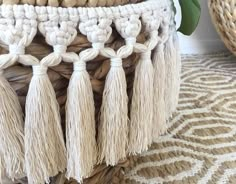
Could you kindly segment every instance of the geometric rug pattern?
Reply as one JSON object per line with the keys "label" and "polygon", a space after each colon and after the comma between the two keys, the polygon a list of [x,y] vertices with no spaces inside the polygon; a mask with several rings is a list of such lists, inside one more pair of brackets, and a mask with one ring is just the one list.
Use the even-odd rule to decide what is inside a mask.
{"label": "geometric rug pattern", "polygon": [[131,184],[141,183],[144,184],[221,184],[236,184],[236,58],[229,53],[222,53],[224,54],[183,56],[182,63],[182,80],[180,97],[178,109],[169,122],[169,128],[168,133],[155,141],[150,150],[141,155],[130,158],[132,165],[124,170],[124,177],[120,183]]}

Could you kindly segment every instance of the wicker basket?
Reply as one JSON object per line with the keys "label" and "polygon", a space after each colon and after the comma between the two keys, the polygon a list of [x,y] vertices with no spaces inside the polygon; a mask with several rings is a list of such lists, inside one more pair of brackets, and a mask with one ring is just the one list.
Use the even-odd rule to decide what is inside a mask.
{"label": "wicker basket", "polygon": [[235,20],[236,16],[235,12],[236,8],[235,3],[233,0],[221,1],[223,0],[209,0],[208,6],[209,4],[209,9],[211,17],[216,29],[220,36],[222,40],[225,44],[228,49],[233,53],[236,54],[236,25]]}
{"label": "wicker basket", "polygon": [[0,3],[7,4],[27,4],[41,6],[52,6],[59,7],[57,6],[68,7],[95,7],[104,6],[108,7],[111,6],[115,6],[122,5],[130,3],[137,3],[142,1],[144,0],[0,0]]}
{"label": "wicker basket", "polygon": [[[55,90],[57,95],[57,99],[59,103],[61,109],[62,125],[64,131],[65,129],[65,108],[67,89],[71,75],[73,71],[73,66],[74,65],[70,64],[63,63],[58,66],[52,68],[48,70],[48,74]],[[91,77],[92,87],[93,87],[96,109],[96,118],[97,120],[99,111],[102,101],[102,94],[104,86],[106,76],[108,72],[110,67],[110,63],[109,59],[104,58],[100,56],[87,64],[87,68]],[[25,107],[25,102],[29,84],[32,77],[32,71],[31,67],[26,67],[21,65],[17,65],[6,69],[5,74],[6,78],[10,81],[10,83],[17,93],[23,110]],[[97,167],[91,177],[83,183],[94,184],[94,183],[103,184],[114,183],[117,179],[114,175],[119,175],[122,170],[122,167],[126,167],[129,162],[128,160],[122,162],[115,167],[106,166],[106,164],[101,165]],[[42,58],[48,55],[52,50],[43,40],[42,36],[38,35],[33,42],[30,47],[26,48],[26,53],[30,53],[38,58]],[[139,58],[139,54],[134,54],[128,58],[124,60],[124,68],[127,76],[128,90],[128,95],[131,96],[132,94],[133,81],[134,77],[135,65]],[[83,49],[91,47],[91,43],[89,43],[85,36],[81,34],[78,34],[75,41],[69,46],[68,51],[77,52],[77,53]],[[108,44],[112,48],[116,49],[124,44],[122,38],[119,37],[117,33],[114,32],[111,37]],[[64,184],[60,181],[65,181],[66,184],[76,184],[76,181],[67,181],[63,173],[54,179],[55,184]],[[139,35],[138,42],[140,43],[144,43],[145,39],[144,33]],[[1,54],[8,53],[6,45],[1,45]],[[22,180],[21,183],[26,184],[28,180]],[[119,180],[115,183],[119,184]]]}
{"label": "wicker basket", "polygon": [[[52,83],[56,93],[58,104],[59,102],[63,130],[65,130],[65,106],[67,98],[67,90],[70,78],[73,71],[73,65],[68,63],[63,62],[59,65],[48,69],[48,75]],[[93,89],[96,113],[96,121],[98,122],[100,109],[102,101],[102,97],[104,88],[105,80],[110,68],[110,60],[102,56],[98,56],[87,64],[87,70],[89,73]],[[32,68],[21,64],[17,64],[6,69],[4,74],[18,95],[22,109],[25,109],[26,96],[28,92],[29,84],[32,77]],[[97,6],[106,6],[121,5],[129,3],[137,3],[142,0],[119,0],[115,1],[105,0],[91,0],[87,1],[75,0],[71,1],[63,0],[40,1],[30,0],[17,0],[5,1],[3,0],[3,3],[12,4],[24,4],[39,5],[62,6],[66,7],[79,6],[86,6],[90,7]],[[106,166],[105,164],[97,166],[90,178],[87,179],[83,182],[88,184],[99,183],[105,184],[110,183],[120,183],[119,177],[123,168],[130,164],[128,160],[124,160],[114,167]],[[36,58],[41,59],[53,52],[52,48],[45,40],[44,35],[38,32],[36,37],[33,40],[29,47],[26,48],[26,53],[36,57]],[[129,110],[130,108],[136,64],[140,58],[140,54],[134,53],[127,58],[123,60],[123,67],[125,71],[127,84],[127,91],[129,99]],[[69,52],[80,53],[81,51],[92,47],[91,43],[88,41],[87,37],[80,32],[78,34],[72,43],[68,47],[67,51]],[[116,50],[125,45],[125,41],[116,30],[114,25],[112,25],[113,30],[109,39],[106,43],[106,46]],[[66,180],[65,174],[63,173],[53,178],[51,183],[56,184],[74,184],[78,182],[74,181],[70,181]],[[137,43],[145,43],[148,39],[147,34],[145,29],[142,29],[137,38]],[[8,47],[9,46],[1,42],[0,45],[1,46],[0,53],[5,54],[9,53]],[[168,25],[162,25],[169,28],[173,28],[173,21]],[[17,182],[23,183],[27,183],[27,179],[23,179]],[[159,37],[165,31],[160,29]],[[174,30],[174,28],[170,34],[171,35]],[[169,35],[168,34],[166,40],[167,40]]]}

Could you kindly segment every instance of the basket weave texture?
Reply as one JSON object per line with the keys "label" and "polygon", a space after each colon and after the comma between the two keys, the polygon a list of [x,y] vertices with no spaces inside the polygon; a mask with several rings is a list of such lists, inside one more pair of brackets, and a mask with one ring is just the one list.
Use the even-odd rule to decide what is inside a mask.
{"label": "basket weave texture", "polygon": [[235,21],[236,17],[236,5],[234,0],[223,0],[225,1],[219,0],[209,0],[209,4],[208,2],[209,7],[209,11],[211,15],[212,19],[217,31],[219,34],[222,40],[225,44],[228,49],[235,54],[236,54],[236,25]]}
{"label": "basket weave texture", "polygon": [[130,3],[137,3],[142,1],[144,0],[0,0],[0,4],[27,4],[41,6],[52,6],[59,7],[57,6],[68,7],[79,7],[83,6],[86,7],[90,7],[107,6],[105,7],[113,6],[122,5]]}
{"label": "basket weave texture", "polygon": [[[56,94],[58,103],[60,106],[60,113],[62,121],[62,126],[65,136],[66,134],[65,129],[65,107],[67,99],[67,93],[68,87],[73,71],[73,64],[63,62],[55,67],[50,67],[47,72]],[[110,69],[111,60],[99,55],[98,57],[88,62],[86,66],[90,77],[94,96],[96,115],[96,125],[98,126],[99,113],[101,107],[106,77]],[[24,66],[21,64],[16,64],[8,68],[4,71],[4,75],[17,93],[22,109],[25,109],[26,99],[32,77],[32,66]],[[40,3],[41,1],[4,1],[0,3],[21,4],[41,5],[62,6],[66,7],[71,6],[100,6],[121,5],[129,3],[136,3],[142,0],[123,0],[115,1],[108,5],[108,1],[96,0],[80,1],[82,0],[72,1],[68,1],[64,0],[60,1],[42,1],[44,4]],[[91,177],[85,180],[84,183],[120,183],[119,179],[119,175],[122,174],[121,170],[129,165],[129,160],[122,160],[119,164],[114,167],[107,167],[105,164],[97,166]],[[40,60],[45,57],[54,52],[52,46],[45,41],[45,35],[38,32],[37,35],[33,40],[29,47],[26,48],[26,53],[35,57]],[[127,58],[122,60],[122,65],[125,71],[127,86],[127,92],[129,99],[129,111],[130,109],[134,78],[136,65],[140,59],[140,54],[134,53]],[[71,44],[67,47],[67,52],[73,52],[78,54],[84,50],[93,47],[91,44],[91,40],[80,32],[78,32],[77,36]],[[125,41],[120,35],[115,27],[117,25],[113,24],[111,26],[113,29],[111,35],[106,43],[106,47],[112,48],[116,51],[127,43]],[[51,183],[56,184],[74,184],[78,182],[66,180],[64,173],[63,173],[53,178]],[[172,23],[167,23],[163,21],[163,25],[160,24],[159,33],[160,39],[166,32],[167,38],[171,33],[167,32],[167,31],[172,31]],[[137,38],[137,43],[145,44],[149,39],[146,31],[143,27]],[[1,42],[0,43],[0,54],[9,54],[8,46]],[[16,182],[23,184],[28,182],[24,179]],[[83,4],[78,4],[82,2],[86,2]],[[150,29],[154,27],[149,26]]]}
{"label": "basket weave texture", "polygon": [[[56,93],[58,102],[60,106],[60,115],[61,113],[63,131],[65,131],[65,107],[67,96],[67,90],[73,69],[73,64],[63,63],[59,65],[48,69],[48,74]],[[110,59],[99,56],[95,59],[87,63],[87,71],[89,72],[94,93],[94,98],[96,110],[96,120],[98,120],[99,111],[102,101],[102,97],[106,76],[110,68]],[[26,96],[28,92],[28,88],[32,77],[32,68],[18,64],[5,70],[4,74],[18,95],[22,109],[25,109]],[[115,167],[110,167],[103,164],[96,167],[91,177],[83,182],[87,184],[100,183],[119,183],[118,177],[114,176],[120,175],[122,168],[129,166],[129,160],[124,160]],[[53,48],[46,43],[44,38],[39,32],[30,46],[26,48],[26,53],[41,59],[49,54],[53,52]],[[135,66],[139,59],[139,54],[133,53],[131,56],[123,60],[123,66],[126,74],[127,84],[127,88],[129,99],[131,99],[135,70]],[[91,43],[87,39],[87,37],[79,33],[73,42],[68,48],[68,52],[74,52],[79,53],[81,51],[91,47]],[[106,45],[111,48],[117,50],[125,44],[123,39],[113,28],[112,34]],[[75,184],[78,183],[74,180],[67,181],[64,173],[52,178],[52,183],[57,184]],[[0,43],[0,54],[5,54],[9,53],[7,45]],[[146,39],[144,32],[142,32],[137,39],[137,43],[144,43]],[[23,184],[27,184],[27,180],[25,179],[18,181]]]}

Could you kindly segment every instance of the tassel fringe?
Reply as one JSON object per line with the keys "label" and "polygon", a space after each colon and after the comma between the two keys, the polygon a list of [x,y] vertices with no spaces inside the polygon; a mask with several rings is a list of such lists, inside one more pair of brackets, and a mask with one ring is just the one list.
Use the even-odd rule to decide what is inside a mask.
{"label": "tassel fringe", "polygon": [[79,61],[76,63],[74,63],[74,72],[71,78],[68,90],[68,98],[66,106],[66,114],[67,130],[66,128],[67,136],[67,156],[68,160],[67,167],[67,178],[75,178],[78,182],[82,182],[83,178],[88,177],[92,172],[97,160],[97,150],[95,136],[96,138],[95,123],[95,111],[94,104],[92,87],[89,75],[86,70],[86,65],[84,61]]}
{"label": "tassel fringe", "polygon": [[154,114],[153,121],[154,125],[153,130],[153,139],[155,139],[166,132],[167,128],[166,119],[167,119],[166,115],[165,102],[164,98],[165,96],[165,87],[166,75],[166,71],[164,53],[164,46],[162,43],[158,44],[154,51],[153,59],[154,73]]}
{"label": "tassel fringe", "polygon": [[176,49],[176,61],[175,59],[176,63],[176,84],[175,89],[176,87],[175,102],[175,109],[177,108],[179,99],[180,88],[181,82],[181,67],[182,69],[181,57],[180,48],[178,36],[176,32],[174,32],[173,39],[174,48]]}
{"label": "tassel fringe", "polygon": [[165,45],[164,54],[165,52],[166,76],[166,80],[165,95],[166,113],[167,118],[171,117],[172,113],[175,111],[176,107],[176,75],[177,71],[176,66],[176,49],[174,48],[173,41],[173,37],[171,34],[168,40]]}
{"label": "tassel fringe", "polygon": [[153,67],[151,59],[151,50],[149,52],[142,54],[141,58],[139,62],[136,67],[133,93],[131,109],[131,117],[129,139],[129,152],[133,154],[141,153],[144,151],[146,151],[152,142],[152,136],[153,114],[153,84],[154,74]]}
{"label": "tassel fringe", "polygon": [[42,183],[49,183],[49,177],[54,176],[60,172],[64,171],[66,167],[66,150],[64,144],[63,135],[60,122],[59,106],[57,102],[56,96],[54,90],[47,74],[47,67],[41,66],[33,66],[33,71],[34,73],[30,84],[26,102],[25,134],[25,149],[26,169],[29,183],[35,184]]}
{"label": "tassel fringe", "polygon": [[0,146],[1,168],[0,170],[4,170],[9,178],[14,179],[24,176],[24,168],[25,170],[24,162],[24,150],[23,119],[23,115],[19,101],[17,95],[3,75],[4,74],[0,73],[0,103],[1,101],[0,110]]}
{"label": "tassel fringe", "polygon": [[104,158],[107,165],[115,166],[120,160],[126,157],[126,151],[128,140],[128,98],[126,88],[127,88],[126,79],[125,73],[122,66],[122,60],[119,58],[115,58],[111,60],[111,68],[106,78],[105,87],[103,95],[103,101],[101,109],[101,113],[98,138],[99,153],[99,157],[98,163],[102,163]]}
{"label": "tassel fringe", "polygon": [[[49,183],[51,177],[65,170],[67,165],[67,177],[76,179],[80,182],[91,174],[95,164],[105,161],[107,165],[115,165],[129,153],[136,154],[147,150],[155,137],[165,133],[167,126],[167,120],[177,107],[179,90],[180,78],[179,72],[181,67],[177,37],[170,32],[174,31],[173,11],[168,1],[152,0],[123,7],[89,8],[62,8],[4,5],[0,5],[0,41],[9,47],[9,54],[0,55],[0,71],[4,70],[17,62],[25,66],[33,66],[33,75],[26,100],[25,128],[21,108],[15,92],[0,72],[0,172],[12,180],[22,177],[26,174],[28,178],[28,183],[33,184]],[[66,107],[66,125],[67,153],[65,146],[63,134],[61,126],[60,111],[55,92],[47,74],[47,68],[59,65],[61,62],[74,63],[74,71],[68,89],[68,97]],[[86,63],[99,55],[105,58],[111,58],[111,68],[107,75],[103,97],[98,128],[98,144],[96,140],[95,107],[93,97],[93,92],[89,75],[86,69]],[[122,66],[122,59],[132,56],[133,52],[143,54],[136,69],[130,116],[131,120],[129,125],[128,108],[127,83],[125,72]],[[53,48],[53,52],[39,62],[37,58],[25,53],[25,48],[31,46],[32,41],[38,32],[44,37],[47,44]],[[78,44],[77,33],[85,35],[83,42],[86,48],[88,40],[92,48],[86,49],[78,54],[66,51]],[[113,30],[125,40],[125,45],[120,47],[121,43],[113,43]],[[161,44],[156,48],[153,59],[153,65],[151,55],[153,50],[160,41],[166,41],[169,37],[165,47]],[[104,76],[107,70],[105,63],[101,71]],[[147,40],[142,44],[136,42]],[[113,49],[105,46],[112,45]],[[96,64],[94,69],[100,64]]]}

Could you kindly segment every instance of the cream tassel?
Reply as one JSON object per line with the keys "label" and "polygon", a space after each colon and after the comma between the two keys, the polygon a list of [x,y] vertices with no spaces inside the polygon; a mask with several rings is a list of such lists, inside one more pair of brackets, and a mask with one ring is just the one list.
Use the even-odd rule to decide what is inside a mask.
{"label": "cream tassel", "polygon": [[151,59],[151,51],[148,51],[142,54],[139,62],[136,67],[134,82],[133,94],[131,108],[131,120],[130,124],[129,143],[129,152],[133,154],[140,153],[147,150],[152,142],[152,135],[153,113],[153,80],[154,76],[153,67]]}
{"label": "cream tassel", "polygon": [[[24,151],[23,118],[23,114],[17,95],[3,75],[3,71],[1,69],[0,74],[0,103],[1,101],[0,110],[0,148],[1,166],[0,170],[5,171],[9,178],[14,179],[24,176]],[[1,68],[6,68],[11,65],[17,60],[17,56],[13,58],[9,55],[2,55],[0,59],[1,62],[0,65]]]}
{"label": "cream tassel", "polygon": [[100,120],[98,140],[99,144],[99,151],[100,155],[99,162],[101,163],[105,157],[106,164],[113,166],[117,164],[120,159],[126,158],[126,150],[128,139],[128,102],[126,78],[124,70],[122,66],[122,58],[112,58],[111,61],[111,68],[108,74],[106,79],[105,88],[103,94],[103,100],[101,110],[101,115]]}
{"label": "cream tassel", "polygon": [[5,175],[4,176],[5,172],[4,174],[5,171],[3,167],[2,158],[0,155],[0,183],[4,183],[3,182]]}
{"label": "cream tassel", "polygon": [[166,70],[165,66],[164,49],[164,45],[160,42],[156,47],[154,51],[153,57],[154,75],[154,108],[153,127],[153,139],[155,139],[166,132],[167,129],[166,118],[165,99],[164,101],[165,93],[165,86],[166,74],[165,70]]}
{"label": "cream tassel", "polygon": [[43,65],[37,65],[33,67],[33,76],[30,84],[26,102],[25,134],[25,151],[26,169],[29,183],[33,184],[44,183],[49,183],[49,177],[54,176],[59,172],[65,170],[66,166],[66,150],[64,144],[63,135],[60,122],[59,106],[56,97],[55,92],[47,74],[47,67]]}
{"label": "cream tassel", "polygon": [[164,55],[165,53],[166,75],[166,82],[165,95],[166,113],[167,118],[171,117],[172,113],[174,112],[176,107],[175,105],[176,87],[176,51],[173,44],[173,38],[171,34],[170,36],[166,43],[165,44]]}
{"label": "cream tassel", "polygon": [[174,47],[176,50],[176,61],[175,59],[176,63],[176,88],[175,109],[177,108],[179,99],[180,88],[181,82],[181,67],[182,69],[181,57],[180,48],[178,36],[176,32],[174,32],[173,39]]}
{"label": "cream tassel", "polygon": [[83,178],[87,177],[92,173],[94,165],[96,164],[97,158],[96,132],[95,127],[95,112],[92,87],[90,80],[89,74],[86,70],[86,63],[82,60],[77,60],[74,64],[74,72],[71,78],[70,83],[68,89],[68,95],[66,107],[66,116],[67,130],[66,128],[67,136],[67,156],[68,160],[67,167],[67,177],[76,179],[78,182],[82,182]]}

